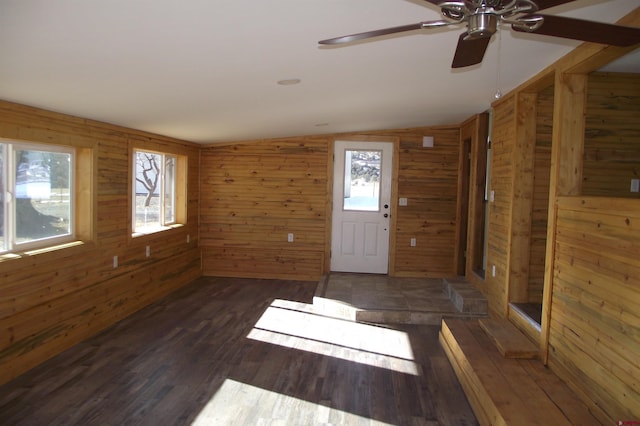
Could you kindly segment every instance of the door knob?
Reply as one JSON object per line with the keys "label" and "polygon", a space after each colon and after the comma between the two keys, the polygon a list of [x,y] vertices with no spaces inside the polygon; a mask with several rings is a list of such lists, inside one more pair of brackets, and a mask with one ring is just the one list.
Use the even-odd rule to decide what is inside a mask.
{"label": "door knob", "polygon": [[384,215],[385,219],[386,218],[389,216],[386,212]]}
{"label": "door knob", "polygon": [[389,207],[388,203],[387,205],[386,203],[384,206],[385,209],[388,209]]}

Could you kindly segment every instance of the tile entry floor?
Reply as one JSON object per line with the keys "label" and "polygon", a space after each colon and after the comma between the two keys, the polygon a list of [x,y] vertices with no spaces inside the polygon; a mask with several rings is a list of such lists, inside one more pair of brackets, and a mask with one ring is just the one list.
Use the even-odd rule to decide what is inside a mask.
{"label": "tile entry floor", "polygon": [[425,321],[411,321],[408,316],[429,317],[426,323],[439,323],[439,318],[443,315],[455,315],[459,314],[443,289],[442,279],[389,277],[385,275],[342,273],[333,272],[321,281],[316,292],[315,304],[318,299],[342,304],[355,310],[362,314],[384,313],[393,322],[416,323],[425,323]]}

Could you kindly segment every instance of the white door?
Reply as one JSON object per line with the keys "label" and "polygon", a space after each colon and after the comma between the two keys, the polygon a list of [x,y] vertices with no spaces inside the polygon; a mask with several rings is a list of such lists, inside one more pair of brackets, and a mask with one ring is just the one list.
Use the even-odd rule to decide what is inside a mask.
{"label": "white door", "polygon": [[393,142],[364,142],[336,141],[334,152],[333,203],[332,232],[331,271],[388,274],[389,252],[389,233],[391,209],[391,194]]}

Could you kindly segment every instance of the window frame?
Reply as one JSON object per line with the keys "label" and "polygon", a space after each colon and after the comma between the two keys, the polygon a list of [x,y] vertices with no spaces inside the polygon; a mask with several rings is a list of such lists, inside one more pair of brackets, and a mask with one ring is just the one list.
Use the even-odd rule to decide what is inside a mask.
{"label": "window frame", "polygon": [[[130,234],[132,238],[158,233],[186,225],[186,192],[186,179],[187,173],[186,160],[186,156],[175,152],[164,151],[143,146],[132,146],[130,151],[131,155],[130,178],[130,191],[129,202],[131,203],[130,214]],[[159,216],[160,225],[153,227],[136,229],[136,212],[137,182],[136,178],[137,174],[137,156],[139,152],[153,154],[161,156],[161,176],[158,183],[159,187],[156,191],[158,192],[160,209]],[[165,197],[167,192],[165,179],[166,171],[166,157],[170,157],[174,159],[173,183],[173,190],[171,191],[173,198],[173,220],[169,221],[165,221]]]}
{"label": "window frame", "polygon": [[[3,241],[0,245],[0,256],[50,248],[72,242],[77,239],[78,217],[77,213],[78,209],[77,196],[78,185],[77,178],[79,153],[77,148],[67,145],[42,143],[1,138],[0,142],[3,161],[1,174],[6,186],[0,189],[5,193],[1,204],[4,211],[3,224]],[[25,242],[19,242],[16,234],[17,226],[16,222],[17,214],[16,209],[17,201],[16,190],[18,165],[17,165],[17,151],[36,151],[50,153],[70,154],[69,175],[69,232],[62,235],[56,235],[35,239]]]}

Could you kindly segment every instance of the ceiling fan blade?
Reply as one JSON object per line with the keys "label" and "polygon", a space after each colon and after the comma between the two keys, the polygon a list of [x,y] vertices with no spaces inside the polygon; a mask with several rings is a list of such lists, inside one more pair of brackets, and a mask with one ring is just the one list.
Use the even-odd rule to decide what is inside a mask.
{"label": "ceiling fan blade", "polygon": [[543,17],[544,21],[540,28],[531,31],[512,25],[512,28],[516,31],[534,33],[584,41],[619,46],[629,46],[640,42],[640,28],[623,26],[577,19],[557,16],[536,14],[524,16],[523,20],[533,16],[538,16]]}
{"label": "ceiling fan blade", "polygon": [[454,57],[452,64],[452,68],[461,68],[481,63],[490,41],[490,37],[477,38],[473,39],[465,39],[467,34],[466,32],[460,35]]}
{"label": "ceiling fan blade", "polygon": [[328,45],[342,44],[375,37],[421,29],[441,27],[449,25],[456,24],[451,22],[442,20],[436,21],[428,21],[412,24],[365,32],[328,39],[319,41],[319,44]]}
{"label": "ceiling fan blade", "polygon": [[556,6],[575,1],[576,0],[533,0],[536,5],[538,6],[538,10],[542,10]]}

